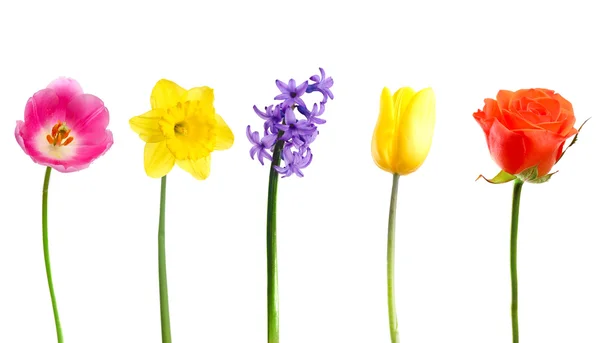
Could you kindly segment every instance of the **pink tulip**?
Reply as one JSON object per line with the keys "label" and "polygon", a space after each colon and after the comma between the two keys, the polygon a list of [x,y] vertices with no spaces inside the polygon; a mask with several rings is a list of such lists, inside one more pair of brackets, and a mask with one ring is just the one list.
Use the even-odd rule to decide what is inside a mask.
{"label": "pink tulip", "polygon": [[48,87],[37,92],[28,100],[25,109],[24,121],[17,121],[15,132],[15,138],[23,150],[36,163],[50,167],[60,172],[73,172],[87,168],[93,161],[104,154],[113,144],[112,132],[106,129],[109,123],[109,113],[102,100],[93,95],[85,94],[77,81],[67,78],[59,78],[51,83]]}

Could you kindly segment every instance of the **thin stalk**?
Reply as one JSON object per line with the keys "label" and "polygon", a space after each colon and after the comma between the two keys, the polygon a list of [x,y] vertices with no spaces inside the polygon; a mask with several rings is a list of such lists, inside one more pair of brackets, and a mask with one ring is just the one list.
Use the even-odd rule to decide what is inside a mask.
{"label": "thin stalk", "polygon": [[277,190],[279,175],[273,166],[279,166],[284,141],[278,141],[275,146],[273,152],[273,157],[270,169],[268,191],[267,218],[267,302],[268,324],[268,343],[279,343],[279,317],[278,300],[277,245],[276,214]]}
{"label": "thin stalk", "polygon": [[512,300],[511,311],[513,343],[519,343],[518,313],[518,290],[517,267],[517,240],[518,226],[520,202],[521,190],[523,185],[523,181],[517,178],[514,182],[512,205],[511,228],[510,251],[511,282]]}
{"label": "thin stalk", "polygon": [[391,342],[395,343],[399,342],[399,338],[397,318],[395,303],[395,293],[394,289],[395,285],[395,278],[394,274],[395,268],[395,226],[396,218],[397,198],[399,174],[393,174],[393,181],[390,204],[388,226],[387,258],[387,284],[388,306],[389,324],[390,330]]}
{"label": "thin stalk", "polygon": [[166,189],[166,175],[161,178],[160,210],[159,220],[158,243],[159,281],[160,305],[161,322],[162,342],[165,343],[171,343],[171,335],[170,320],[168,296],[167,274],[166,265],[165,233],[165,211]]}
{"label": "thin stalk", "polygon": [[58,343],[63,343],[63,336],[55,294],[53,284],[49,251],[48,234],[48,191],[52,167],[46,167],[43,189],[42,204],[42,225],[43,245],[45,265],[47,280],[53,309],[57,338]]}

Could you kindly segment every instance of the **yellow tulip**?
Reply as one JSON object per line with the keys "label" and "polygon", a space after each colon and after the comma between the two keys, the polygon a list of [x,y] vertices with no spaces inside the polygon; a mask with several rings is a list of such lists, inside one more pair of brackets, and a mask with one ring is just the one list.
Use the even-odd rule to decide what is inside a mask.
{"label": "yellow tulip", "polygon": [[217,114],[213,105],[214,98],[213,89],[206,87],[198,87],[187,90],[171,81],[163,79],[156,83],[151,95],[151,110],[143,114],[129,119],[130,126],[140,137],[146,143],[144,153],[144,167],[148,176],[155,178],[163,177],[170,172],[175,164],[201,181],[209,176],[210,170],[211,153],[215,150],[226,150],[232,146],[234,139],[232,132],[221,116]]}
{"label": "yellow tulip", "polygon": [[423,164],[430,150],[435,123],[435,96],[432,88],[425,88],[416,93],[411,87],[404,87],[397,90],[393,97],[388,88],[384,87],[381,95],[380,112],[372,140],[372,156],[378,167],[387,172],[400,175],[407,175],[415,171]]}

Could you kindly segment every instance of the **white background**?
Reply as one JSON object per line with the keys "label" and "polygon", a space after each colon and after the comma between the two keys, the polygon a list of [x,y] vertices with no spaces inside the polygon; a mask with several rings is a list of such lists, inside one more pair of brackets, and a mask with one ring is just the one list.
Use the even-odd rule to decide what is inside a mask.
{"label": "white background", "polygon": [[520,310],[521,342],[600,343],[600,236],[598,167],[600,159],[598,13],[592,1],[291,1],[96,1],[19,1],[0,4],[0,133],[2,196],[0,235],[0,343],[51,343],[56,341],[44,269],[41,239],[41,195],[44,167],[34,164],[20,149],[13,136],[15,121],[21,119],[27,98],[60,75],[74,77],[89,92],[102,98],[110,111],[115,143],[111,150],[88,169],[71,175],[53,172],[50,187],[50,242],[55,285],[66,343],[159,343],[160,335],[157,269],[157,232],[160,180],[147,177],[143,169],[143,142],[128,127],[129,118],[149,110],[149,94],[157,79],[168,78],[187,88],[204,85],[215,88],[215,106],[237,136],[232,150],[214,153],[211,177],[202,183],[177,168],[169,174],[167,194],[167,256],[173,340],[177,342],[266,342],[266,286],[265,227],[268,168],[249,158],[245,125],[261,126],[251,107],[269,105],[278,93],[274,79],[303,81],[323,68],[336,80],[320,136],[313,146],[314,159],[304,179],[292,178],[279,181],[279,240],[281,341],[285,343],[388,342],[385,260],[387,214],[392,176],[375,167],[369,149],[382,87],[433,87],[437,97],[437,121],[433,147],[425,164],[416,173],[400,179],[397,242],[397,305],[402,343],[510,343],[509,221],[512,186],[473,181],[481,173],[491,177],[499,170],[489,157],[483,133],[471,115],[500,89],[543,87],[558,91],[574,104],[578,125],[592,116],[576,144],[555,168],[561,171],[548,183],[523,187],[519,242]]}

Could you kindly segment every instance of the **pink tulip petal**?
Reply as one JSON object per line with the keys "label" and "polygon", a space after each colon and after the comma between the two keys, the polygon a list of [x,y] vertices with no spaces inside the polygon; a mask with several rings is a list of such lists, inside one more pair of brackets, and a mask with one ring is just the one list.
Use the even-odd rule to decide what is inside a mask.
{"label": "pink tulip petal", "polygon": [[[108,130],[103,131],[103,135],[102,139],[98,140],[93,144],[85,145],[78,145],[76,149],[76,154],[72,161],[73,164],[82,165],[89,165],[93,161],[99,157],[105,154],[110,148],[114,142],[112,132]],[[97,133],[96,135],[98,138],[99,136]]]}
{"label": "pink tulip petal", "polygon": [[79,83],[75,80],[70,78],[62,77],[51,82],[46,88],[54,90],[59,98],[61,104],[60,105],[61,108],[66,108],[67,104],[75,97],[84,93]]}
{"label": "pink tulip petal", "polygon": [[83,94],[76,97],[68,104],[65,120],[67,125],[78,138],[77,144],[91,145],[98,144],[105,139],[105,132],[109,122],[109,113],[101,99],[93,95],[87,94]]}
{"label": "pink tulip petal", "polygon": [[64,120],[64,116],[61,116],[56,110],[59,104],[59,98],[53,90],[49,89],[44,89],[35,93],[28,101],[25,108],[25,117],[24,115],[25,126],[23,132],[26,132],[30,134],[34,134],[44,127],[50,126],[50,127],[60,120]]}

